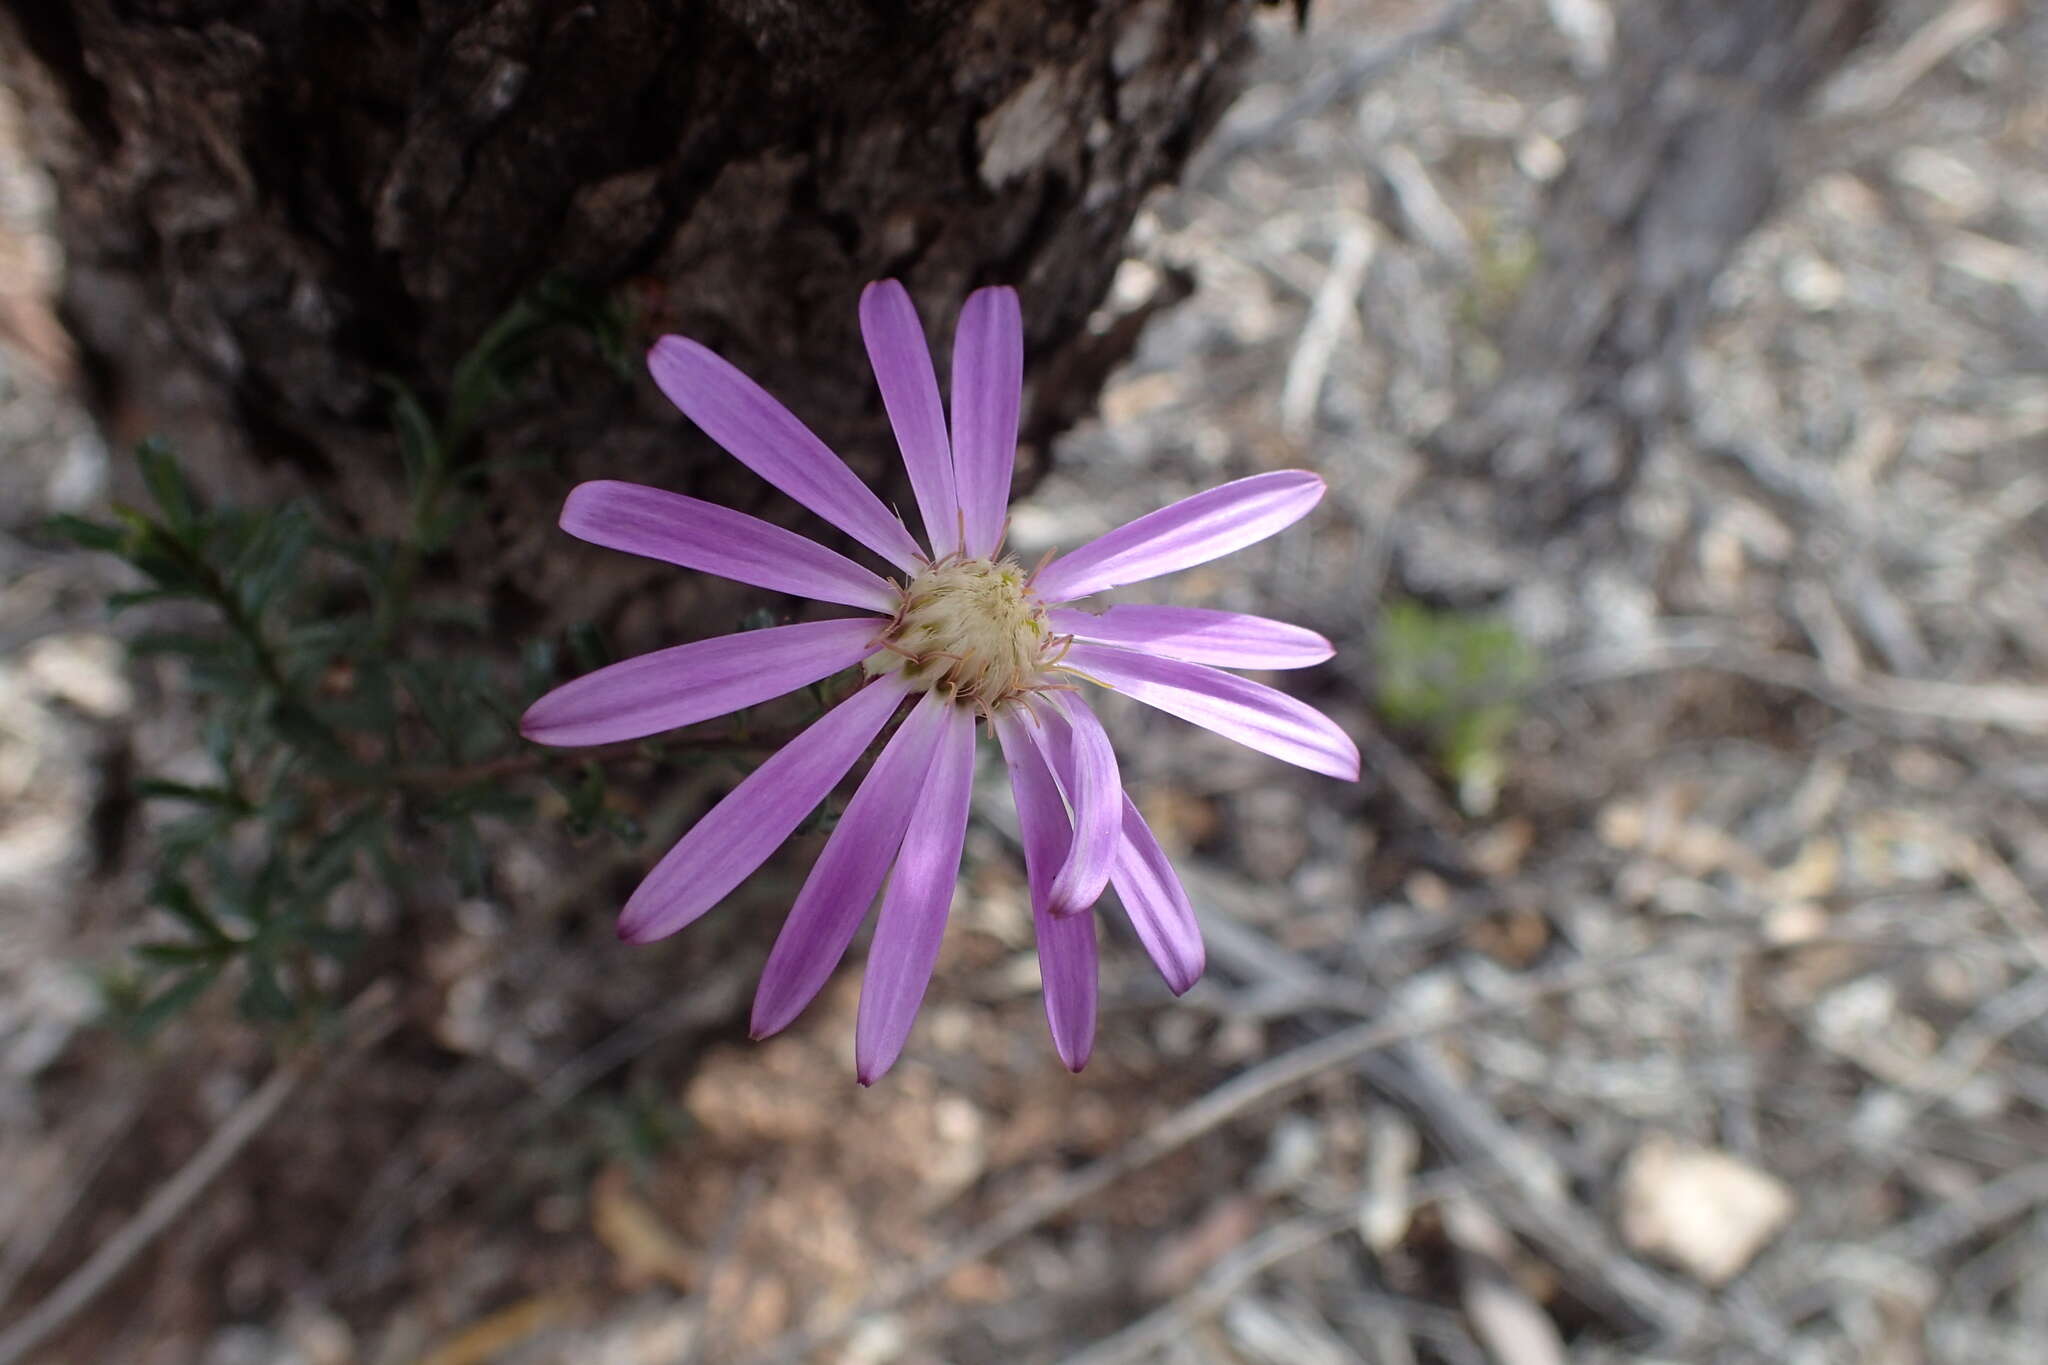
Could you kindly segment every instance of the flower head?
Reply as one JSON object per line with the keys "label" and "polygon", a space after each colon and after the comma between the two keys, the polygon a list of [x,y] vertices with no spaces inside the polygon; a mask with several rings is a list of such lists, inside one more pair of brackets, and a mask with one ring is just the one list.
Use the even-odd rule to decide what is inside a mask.
{"label": "flower head", "polygon": [[861,328],[929,542],[929,551],[793,414],[703,345],[666,336],[649,353],[652,376],[676,406],[737,459],[897,570],[889,579],[810,539],[730,509],[640,485],[599,480],[572,490],[560,524],[589,542],[868,613],[713,638],[628,659],[550,691],[526,712],[521,730],[536,742],[576,746],[632,739],[727,714],[860,665],[863,684],[749,775],[682,837],[629,898],[618,925],[622,939],[644,943],[673,933],[714,907],[787,839],[899,713],[908,710],[860,784],[793,904],[764,970],[751,1016],[756,1038],[785,1028],[827,982],[879,894],[881,901],[855,1028],[857,1076],[870,1084],[899,1056],[930,979],[959,867],[980,723],[997,738],[1016,799],[1049,1021],[1061,1060],[1078,1071],[1089,1058],[1095,1030],[1097,947],[1091,907],[1113,886],[1142,944],[1175,994],[1189,989],[1204,967],[1200,931],[1179,880],[1120,782],[1115,754],[1080,685],[1104,686],[1282,759],[1337,778],[1357,778],[1357,748],[1327,717],[1274,689],[1223,670],[1295,668],[1328,659],[1332,648],[1316,633],[1256,616],[1169,606],[1113,606],[1098,614],[1068,605],[1092,594],[1208,561],[1267,537],[1300,519],[1323,495],[1322,480],[1301,470],[1254,475],[1178,501],[1029,571],[1001,552],[1022,385],[1022,322],[1014,290],[983,288],[965,302],[954,343],[950,432],[921,325],[902,285],[883,280],[861,297]]}

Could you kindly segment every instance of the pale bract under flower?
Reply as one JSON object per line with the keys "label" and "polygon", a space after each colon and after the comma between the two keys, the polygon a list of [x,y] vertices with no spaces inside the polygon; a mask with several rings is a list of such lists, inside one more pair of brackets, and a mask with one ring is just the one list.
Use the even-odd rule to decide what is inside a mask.
{"label": "pale bract under flower", "polygon": [[1111,742],[1084,698],[1087,687],[1107,687],[1268,754],[1337,779],[1358,777],[1358,749],[1328,718],[1280,691],[1224,670],[1297,668],[1327,660],[1332,648],[1315,632],[1261,617],[1186,607],[1124,605],[1093,613],[1069,605],[1093,594],[1209,561],[1284,530],[1320,500],[1323,481],[1302,470],[1258,474],[1185,498],[1030,570],[1002,553],[1022,380],[1022,316],[1011,288],[982,288],[966,300],[954,338],[949,423],[921,325],[905,288],[883,280],[863,292],[859,322],[929,543],[929,549],[804,425],[745,375],[695,341],[666,336],[649,353],[651,375],[679,409],[747,467],[890,565],[890,578],[808,538],[727,508],[636,484],[598,480],[573,489],[560,520],[565,531],[602,546],[868,613],[743,632],[632,657],[548,692],[525,713],[522,732],[541,744],[586,745],[628,740],[728,714],[859,666],[861,685],[747,776],[683,836],[631,895],[618,924],[622,939],[643,943],[671,934],[710,910],[757,868],[831,792],[900,712],[903,717],[844,810],[790,910],[764,970],[751,1015],[756,1038],[785,1028],[822,989],[880,896],[856,1026],[856,1075],[870,1084],[899,1057],[930,980],[958,874],[969,810],[978,726],[988,725],[999,746],[1016,802],[1048,1017],[1057,1054],[1078,1071],[1093,1050],[1097,999],[1096,900],[1113,887],[1142,945],[1176,995],[1192,986],[1204,967],[1200,930],[1178,878],[1121,782]]}

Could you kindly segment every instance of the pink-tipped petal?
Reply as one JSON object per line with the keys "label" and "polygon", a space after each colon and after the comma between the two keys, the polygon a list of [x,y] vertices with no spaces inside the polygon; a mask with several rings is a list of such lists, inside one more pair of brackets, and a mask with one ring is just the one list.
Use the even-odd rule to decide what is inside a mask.
{"label": "pink-tipped petal", "polygon": [[964,546],[969,555],[992,556],[1001,542],[1013,472],[1022,384],[1023,340],[1020,304],[1014,290],[1005,286],[976,290],[964,303],[955,334],[952,376],[952,427],[955,477],[964,529]]}
{"label": "pink-tipped petal", "polygon": [[1053,631],[1091,642],[1113,644],[1168,657],[1229,668],[1288,669],[1323,663],[1335,653],[1329,641],[1314,631],[1259,616],[1201,608],[1128,604],[1112,606],[1099,615],[1070,608],[1053,608],[1048,614]]}
{"label": "pink-tipped petal", "polygon": [[1162,658],[1112,646],[1077,644],[1067,651],[1062,666],[1131,696],[1139,701],[1282,760],[1330,776],[1355,781],[1360,771],[1357,745],[1330,720],[1303,703],[1272,688],[1208,666]]}
{"label": "pink-tipped petal", "polygon": [[1205,966],[1205,950],[1197,920],[1177,873],[1129,796],[1122,803],[1122,839],[1110,880],[1143,947],[1174,995],[1184,994],[1200,978]]}
{"label": "pink-tipped petal", "polygon": [[933,761],[934,749],[954,708],[928,692],[892,737],[841,816],[783,924],[759,981],[749,1031],[757,1040],[782,1030],[804,1010],[837,968],[896,858]]}
{"label": "pink-tipped petal", "polygon": [[520,721],[521,734],[535,742],[557,746],[585,746],[635,739],[710,719],[777,697],[854,665],[878,650],[882,622],[866,617],[802,623],[730,635],[660,650],[618,662],[553,689],[532,704]]}
{"label": "pink-tipped petal", "polygon": [[907,290],[894,279],[869,284],[860,298],[860,320],[863,337],[935,559],[960,549],[959,505],[944,410],[925,335]]}
{"label": "pink-tipped petal", "polygon": [[882,578],[842,555],[796,533],[731,509],[663,490],[626,482],[604,480],[583,483],[570,492],[559,521],[562,529],[589,542],[615,550],[648,557],[755,586],[888,614],[894,610],[898,596]]}
{"label": "pink-tipped petal", "polygon": [[735,367],[700,344],[678,336],[661,337],[649,353],[648,364],[656,383],[677,407],[716,442],[763,479],[902,570],[913,571],[923,556],[905,527],[827,446],[787,409]]}
{"label": "pink-tipped petal", "polygon": [[1048,896],[1054,875],[1064,861],[1071,838],[1071,825],[1057,786],[1037,746],[1023,728],[1027,723],[1013,711],[997,714],[995,728],[1009,774],[1017,813],[1034,921],[1046,1013],[1056,1051],[1071,1071],[1081,1071],[1092,1053],[1097,1013],[1097,946],[1094,915],[1052,915]]}
{"label": "pink-tipped petal", "polygon": [[1311,472],[1290,470],[1254,475],[1198,493],[1128,523],[1051,562],[1033,581],[1038,594],[1047,602],[1067,602],[1107,589],[1174,572],[1218,558],[1271,536],[1303,517],[1323,497],[1325,483]]}
{"label": "pink-tipped petal", "polygon": [[900,681],[885,677],[870,683],[782,747],[701,818],[659,862],[629,898],[618,923],[618,935],[627,942],[645,943],[674,933],[716,905],[781,845],[859,758],[908,693]]}
{"label": "pink-tipped petal", "polygon": [[919,793],[922,799],[901,844],[877,920],[856,1020],[856,1072],[861,1085],[871,1084],[890,1069],[900,1055],[925,994],[939,950],[958,875],[972,789],[975,743],[973,712],[963,706],[945,705],[944,725]]}

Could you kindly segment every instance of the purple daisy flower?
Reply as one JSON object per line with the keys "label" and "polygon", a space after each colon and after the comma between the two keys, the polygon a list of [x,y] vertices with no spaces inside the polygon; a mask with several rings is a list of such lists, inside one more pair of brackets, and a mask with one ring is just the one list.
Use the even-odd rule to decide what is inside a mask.
{"label": "purple daisy flower", "polygon": [[900,710],[910,707],[844,811],[788,915],[759,982],[750,1029],[760,1039],[789,1025],[830,978],[879,893],[882,900],[856,1020],[856,1074],[870,1084],[898,1058],[930,981],[959,867],[971,792],[977,721],[987,722],[1000,746],[1017,804],[1051,1035],[1060,1058],[1078,1072],[1093,1050],[1098,952],[1091,907],[1113,885],[1142,944],[1176,995],[1193,985],[1205,963],[1198,926],[1180,882],[1120,781],[1112,744],[1076,684],[1103,685],[1286,761],[1344,780],[1358,777],[1358,749],[1329,719],[1282,692],[1222,670],[1298,668],[1330,658],[1332,647],[1315,632],[1260,617],[1185,607],[1121,605],[1096,614],[1067,605],[1093,594],[1209,561],[1283,530],[1321,499],[1323,481],[1303,470],[1265,473],[1212,488],[1133,521],[1031,572],[1001,552],[1020,408],[1023,337],[1014,290],[982,288],[966,300],[954,340],[950,434],[921,324],[903,286],[882,280],[863,292],[859,321],[931,550],[803,424],[750,379],[699,343],[670,335],[649,352],[652,377],[684,414],[750,469],[896,568],[889,580],[796,533],[697,499],[624,482],[592,481],[571,491],[560,525],[591,543],[869,613],[757,630],[657,651],[609,666],[547,693],[523,717],[522,733],[541,744],[590,745],[634,739],[751,707],[860,664],[864,683],[745,778],[686,833],[630,896],[617,930],[638,944],[674,933],[711,909],[757,868],[825,798]]}

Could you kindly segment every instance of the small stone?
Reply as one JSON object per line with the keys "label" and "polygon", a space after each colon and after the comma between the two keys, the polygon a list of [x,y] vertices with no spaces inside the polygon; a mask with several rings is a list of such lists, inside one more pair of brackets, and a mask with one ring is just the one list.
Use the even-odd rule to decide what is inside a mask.
{"label": "small stone", "polygon": [[1839,306],[1844,300],[1847,290],[1846,277],[1840,269],[1818,256],[1800,253],[1788,260],[1783,271],[1783,286],[1788,297],[1802,309],[1812,312],[1829,311]]}
{"label": "small stone", "polygon": [[1564,171],[1567,161],[1567,156],[1563,147],[1556,140],[1539,132],[1529,134],[1517,142],[1514,151],[1515,166],[1528,178],[1540,184],[1548,184]]}
{"label": "small stone", "polygon": [[1767,913],[1764,923],[1764,934],[1767,941],[1776,946],[1792,946],[1814,942],[1828,932],[1829,916],[1825,906],[1809,901],[1795,901],[1775,907]]}
{"label": "small stone", "polygon": [[109,719],[127,714],[133,704],[133,695],[124,673],[121,646],[110,637],[86,634],[51,635],[37,642],[25,653],[25,673],[39,689],[96,719]]}
{"label": "small stone", "polygon": [[1841,870],[1840,844],[1831,836],[1822,835],[1807,840],[1793,861],[1772,875],[1769,890],[1774,898],[1784,902],[1810,901],[1832,895],[1838,888]]}
{"label": "small stone", "polygon": [[1627,851],[1637,849],[1643,845],[1647,820],[1640,803],[1624,799],[1611,802],[1601,809],[1596,820],[1596,830],[1602,841],[1612,848]]}
{"label": "small stone", "polygon": [[857,1365],[875,1365],[898,1358],[908,1347],[908,1334],[901,1318],[893,1315],[866,1318],[857,1324],[847,1338],[844,1359]]}
{"label": "small stone", "polygon": [[1621,1231],[1633,1250],[1661,1258],[1704,1284],[1719,1286],[1736,1276],[1791,1218],[1797,1201],[1783,1181],[1722,1151],[1684,1146],[1662,1134],[1647,1138],[1630,1157],[1621,1181]]}
{"label": "small stone", "polygon": [[1252,1188],[1262,1193],[1273,1194],[1294,1189],[1307,1180],[1321,1159],[1323,1151],[1322,1131],[1317,1123],[1303,1116],[1289,1114],[1274,1127],[1265,1157],[1251,1177]]}

